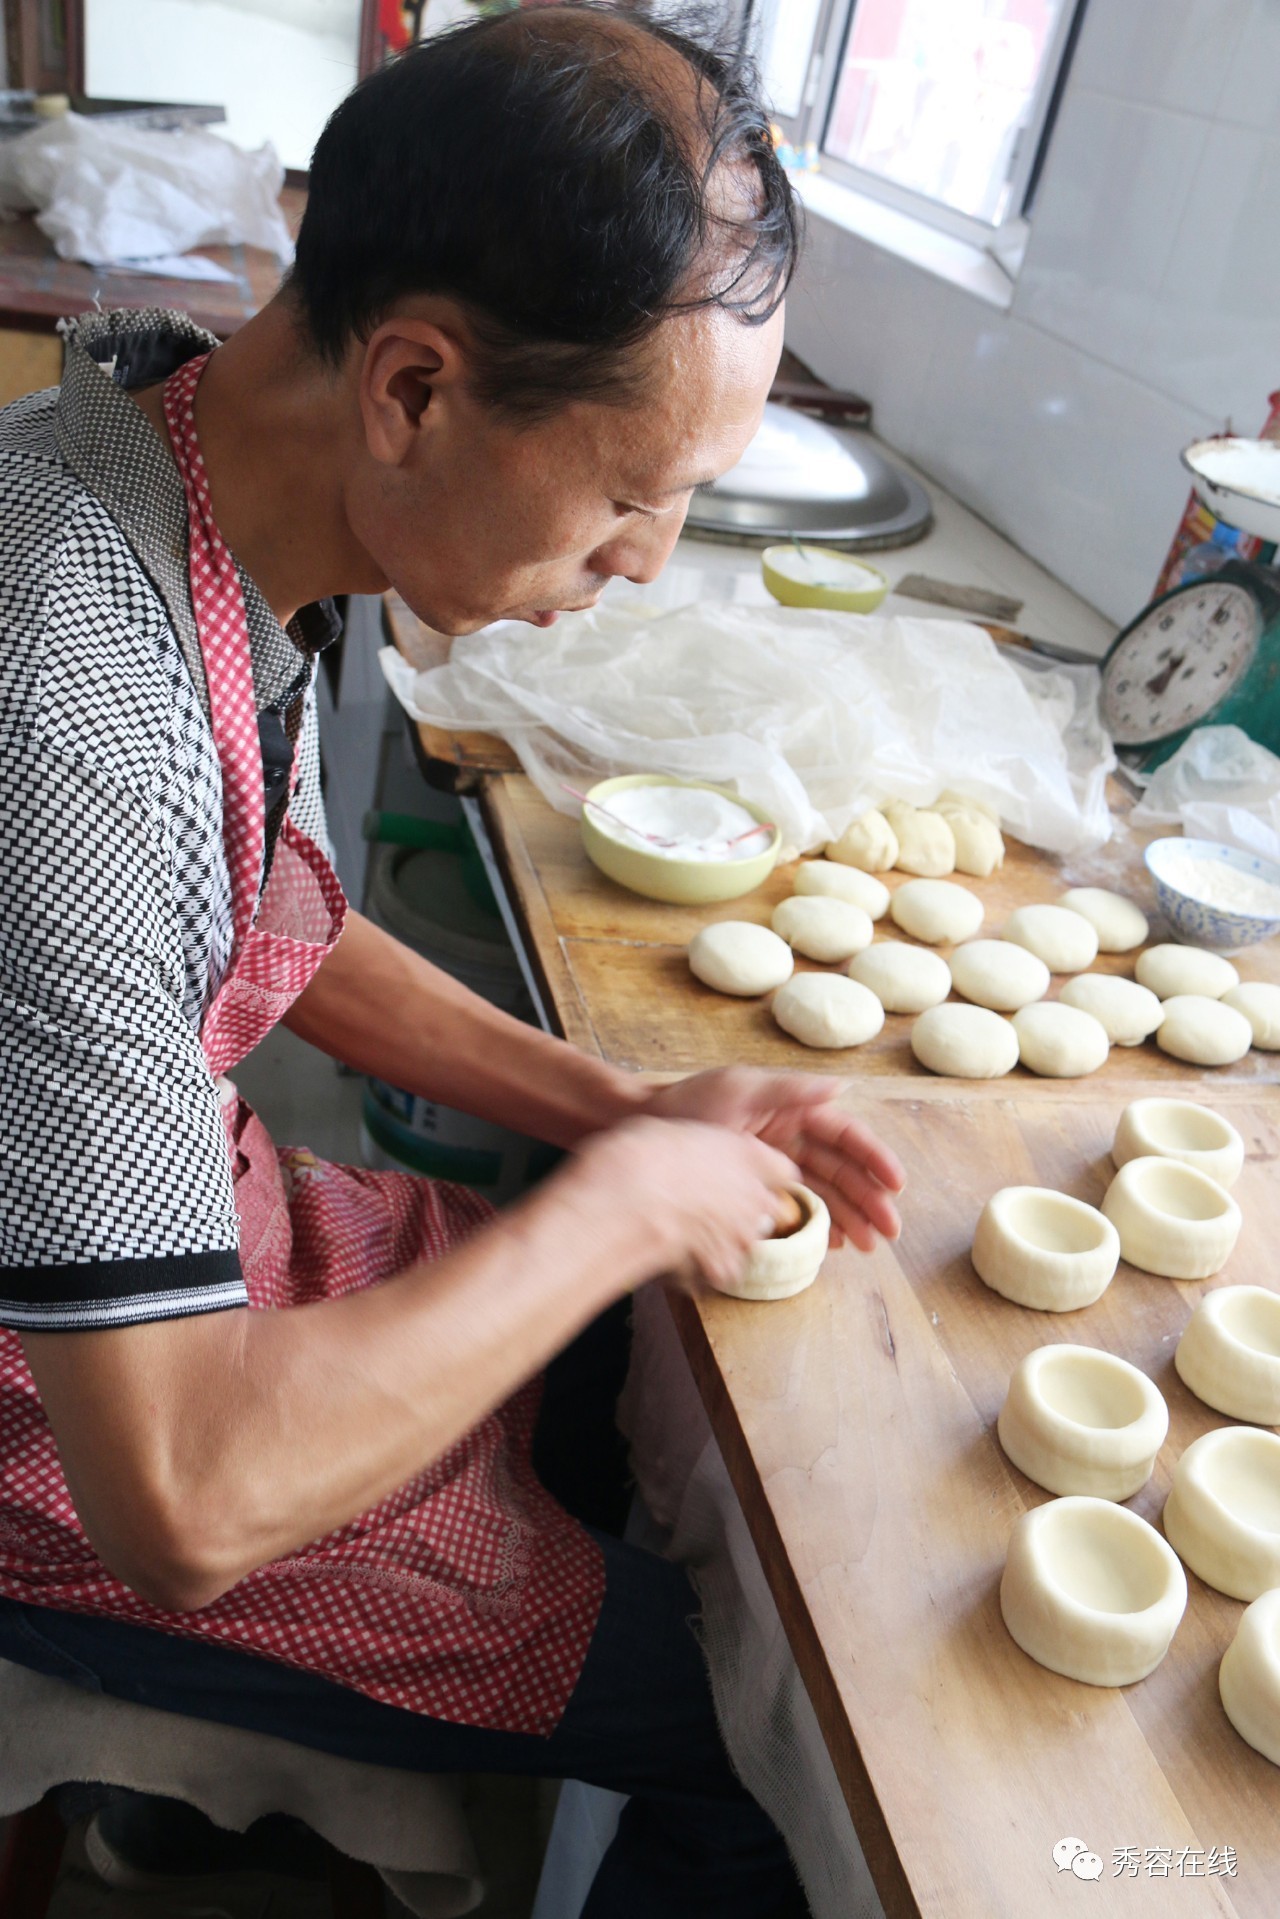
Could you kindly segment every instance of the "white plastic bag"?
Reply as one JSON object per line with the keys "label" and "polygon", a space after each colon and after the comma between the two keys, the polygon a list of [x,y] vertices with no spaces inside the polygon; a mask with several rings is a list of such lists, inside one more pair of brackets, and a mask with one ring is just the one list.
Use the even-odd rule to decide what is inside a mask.
{"label": "white plastic bag", "polygon": [[563,788],[627,771],[654,771],[716,782],[766,810],[791,853],[825,844],[868,807],[895,796],[923,804],[952,787],[991,803],[1016,838],[1061,854],[1096,846],[1111,833],[1104,789],[1113,754],[1097,719],[1097,671],[1022,671],[981,629],[958,622],[699,603],[664,612],[608,601],[588,613],[567,616],[546,632],[505,621],[454,643],[448,663],[418,673],[391,648],[380,656],[390,685],[413,717],[447,727],[482,728],[506,738],[547,799],[564,812],[578,810]]}
{"label": "white plastic bag", "polygon": [[1135,825],[1181,824],[1184,834],[1230,845],[1274,861],[1280,860],[1280,758],[1235,726],[1198,727],[1171,758],[1155,771],[1131,817]]}
{"label": "white plastic bag", "polygon": [[284,264],[292,258],[293,245],[278,203],[284,175],[276,153],[268,143],[251,154],[200,127],[161,131],[69,114],[33,131],[0,143],[0,203],[11,210],[35,210],[37,222],[62,257],[96,263],[153,259],[205,245],[246,243],[273,253]]}

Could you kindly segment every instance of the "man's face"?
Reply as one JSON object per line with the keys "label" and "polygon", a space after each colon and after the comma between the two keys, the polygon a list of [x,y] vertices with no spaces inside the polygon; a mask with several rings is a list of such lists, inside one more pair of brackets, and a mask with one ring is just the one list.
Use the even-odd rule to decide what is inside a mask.
{"label": "man's face", "polygon": [[461,635],[502,617],[550,625],[558,612],[589,607],[614,575],[639,583],[656,578],[680,533],[693,489],[735,466],[756,432],[782,348],[782,312],[764,326],[750,327],[718,308],[708,308],[666,319],[645,350],[651,370],[643,400],[624,407],[572,400],[551,419],[522,427],[475,399],[464,379],[443,380],[429,394],[404,458],[361,464],[346,498],[350,525],[377,568],[427,624],[446,634]]}

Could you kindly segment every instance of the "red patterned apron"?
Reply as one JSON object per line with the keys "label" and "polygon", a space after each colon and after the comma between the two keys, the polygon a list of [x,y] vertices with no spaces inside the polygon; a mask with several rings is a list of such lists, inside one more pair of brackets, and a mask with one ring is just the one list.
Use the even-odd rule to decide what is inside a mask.
{"label": "red patterned apron", "polygon": [[[292,1556],[261,1567],[199,1613],[171,1613],[141,1600],[101,1564],[79,1524],[17,1334],[0,1329],[0,1594],[33,1605],[116,1617],[189,1638],[225,1643],[318,1674],[397,1706],[456,1722],[543,1735],[555,1729],[578,1676],[603,1596],[603,1561],[597,1545],[539,1486],[529,1458],[540,1384],[533,1381],[436,1461],[363,1515]],[[456,1246],[490,1217],[489,1203],[462,1187],[404,1175],[329,1165],[302,1149],[276,1149],[263,1125],[223,1077],[277,1023],[335,946],[346,909],[339,882],[323,852],[286,817],[259,901],[264,852],[263,776],[245,608],[235,564],[215,525],[194,423],[194,395],[207,355],[182,366],[165,385],[165,415],[189,502],[191,589],[223,782],[224,840],[231,882],[234,933],[231,961],[201,1023],[201,1044],[222,1096],[250,1309],[284,1308],[361,1289]]]}

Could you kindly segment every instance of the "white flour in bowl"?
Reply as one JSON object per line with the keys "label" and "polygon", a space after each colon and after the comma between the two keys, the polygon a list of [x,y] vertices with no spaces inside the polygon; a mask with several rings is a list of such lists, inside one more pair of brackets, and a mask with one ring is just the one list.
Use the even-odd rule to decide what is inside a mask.
{"label": "white flour in bowl", "polygon": [[1162,863],[1160,877],[1172,886],[1199,901],[1222,910],[1266,918],[1280,918],[1280,887],[1252,873],[1244,872],[1213,858],[1195,855],[1170,853]]}
{"label": "white flour in bowl", "polygon": [[[627,845],[633,836],[648,851],[663,858],[691,860],[731,861],[755,858],[768,847],[771,829],[760,824],[744,807],[719,794],[701,789],[659,785],[616,790],[600,803],[609,809],[607,814],[592,806],[591,817],[601,831]],[[648,833],[674,843],[662,846],[642,837]]]}

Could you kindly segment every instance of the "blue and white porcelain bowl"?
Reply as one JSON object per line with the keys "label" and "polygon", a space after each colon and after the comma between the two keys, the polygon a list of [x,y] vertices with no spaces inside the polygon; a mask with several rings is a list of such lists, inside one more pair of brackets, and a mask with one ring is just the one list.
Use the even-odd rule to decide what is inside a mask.
{"label": "blue and white porcelain bowl", "polygon": [[1231,951],[1273,937],[1280,929],[1280,915],[1259,915],[1213,904],[1186,891],[1168,875],[1187,855],[1221,864],[1241,874],[1253,877],[1280,890],[1280,864],[1230,846],[1198,839],[1173,837],[1158,839],[1146,848],[1143,859],[1153,879],[1159,906],[1175,932],[1186,942],[1217,950]]}

